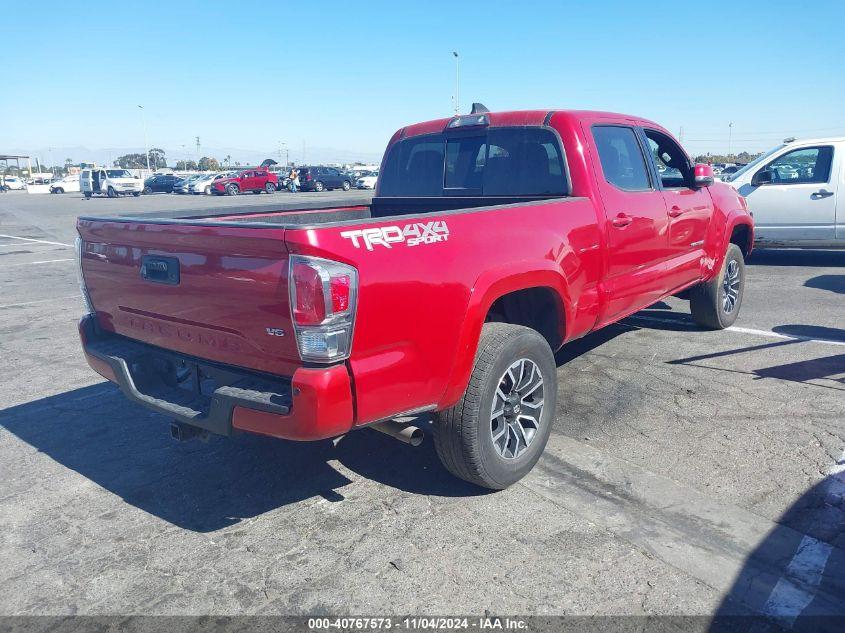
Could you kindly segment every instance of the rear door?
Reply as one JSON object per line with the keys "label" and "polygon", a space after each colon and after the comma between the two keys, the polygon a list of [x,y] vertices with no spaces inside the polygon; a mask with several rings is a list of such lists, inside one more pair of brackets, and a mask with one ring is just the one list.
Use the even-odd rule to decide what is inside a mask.
{"label": "rear door", "polygon": [[671,290],[698,280],[701,276],[701,263],[704,256],[704,239],[713,211],[713,202],[707,188],[694,188],[694,166],[682,148],[669,136],[657,130],[644,128],[642,132],[645,143],[649,150],[649,160],[653,169],[652,173],[662,192],[669,218],[668,239],[667,286]]}
{"label": "rear door", "polygon": [[634,126],[599,123],[584,131],[592,136],[594,143],[592,148],[596,179],[604,209],[608,250],[604,286],[604,309],[600,320],[601,324],[615,320],[654,303],[667,292],[665,274],[669,252],[667,239],[668,219],[664,197],[654,181],[648,168],[642,141]]}
{"label": "rear door", "polygon": [[749,209],[755,214],[755,238],[763,242],[785,243],[817,241],[821,243],[832,242],[836,235],[836,192],[840,182],[841,157],[832,144],[821,144],[812,146],[798,147],[783,153],[756,170],[749,185],[744,185],[739,191],[747,198]]}

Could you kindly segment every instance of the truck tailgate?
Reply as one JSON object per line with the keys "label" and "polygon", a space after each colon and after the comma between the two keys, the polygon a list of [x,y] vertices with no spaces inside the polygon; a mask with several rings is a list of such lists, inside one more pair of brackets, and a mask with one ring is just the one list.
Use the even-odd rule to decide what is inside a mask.
{"label": "truck tailgate", "polygon": [[98,323],[104,330],[192,356],[278,375],[290,375],[301,365],[292,328],[288,294],[288,256],[282,227],[219,226],[137,221],[79,219],[78,230],[82,240],[82,268],[89,295],[96,311]]}

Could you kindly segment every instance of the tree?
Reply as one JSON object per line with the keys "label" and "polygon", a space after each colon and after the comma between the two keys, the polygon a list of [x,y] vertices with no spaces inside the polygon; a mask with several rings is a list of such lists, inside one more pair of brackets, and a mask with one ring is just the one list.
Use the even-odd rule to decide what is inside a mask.
{"label": "tree", "polygon": [[159,168],[162,168],[167,166],[165,154],[165,150],[158,148],[151,148],[149,151],[149,162],[151,169],[155,170]]}
{"label": "tree", "polygon": [[[113,163],[117,166],[126,169],[139,169],[147,167],[146,158],[145,154],[141,153],[133,153],[124,155],[118,157]],[[151,159],[150,166],[152,167],[153,163]]]}
{"label": "tree", "polygon": [[205,157],[200,158],[198,166],[201,171],[216,171],[220,170],[220,165],[217,159],[203,156]]}
{"label": "tree", "polygon": [[196,162],[192,160],[181,160],[176,163],[175,169],[179,171],[197,171],[198,167]]}

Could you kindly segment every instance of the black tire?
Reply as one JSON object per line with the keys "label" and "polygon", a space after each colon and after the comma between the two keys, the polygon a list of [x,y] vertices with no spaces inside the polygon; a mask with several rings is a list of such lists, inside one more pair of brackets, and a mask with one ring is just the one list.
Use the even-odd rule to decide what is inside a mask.
{"label": "black tire", "polygon": [[745,276],[745,268],[744,259],[741,249],[735,244],[731,243],[728,247],[723,265],[718,275],[711,280],[700,284],[692,288],[690,294],[690,306],[692,317],[700,326],[710,329],[724,329],[731,326],[736,320],[740,309],[744,292]]}
{"label": "black tire", "polygon": [[143,190],[143,193],[148,195],[152,193],[152,188],[148,186],[145,186]]}
{"label": "black tire", "polygon": [[133,194],[131,194],[135,197],[140,197],[141,193],[139,192],[133,192]]}
{"label": "black tire", "polygon": [[272,194],[276,191],[276,187],[274,183],[268,181],[265,185],[265,190],[267,194]]}
{"label": "black tire", "polygon": [[117,193],[114,189],[113,187],[109,186],[107,190],[107,195],[109,198],[113,198],[117,197]]}
{"label": "black tire", "polygon": [[62,187],[58,187],[53,190],[53,193],[59,194],[63,194],[64,193],[64,189]]}
{"label": "black tire", "polygon": [[226,188],[226,194],[231,196],[238,195],[239,191],[239,187],[237,185],[233,184],[229,184]]}
{"label": "black tire", "polygon": [[343,191],[349,191],[351,188],[351,184],[349,181],[345,180],[344,179],[342,186]]}
{"label": "black tire", "polygon": [[[489,489],[503,489],[521,479],[533,468],[546,446],[554,419],[557,393],[556,366],[553,353],[547,341],[537,331],[523,326],[501,323],[487,323],[483,328],[470,380],[466,390],[459,402],[451,408],[437,414],[434,424],[434,442],[439,457],[445,468],[456,477]],[[504,414],[493,420],[493,406],[501,401],[497,394],[511,367],[526,360],[531,362],[541,378],[541,405],[537,427],[521,451],[515,450],[510,458],[504,455],[494,439],[495,423],[504,426],[504,448],[508,448],[511,437]],[[519,399],[523,406],[532,406]],[[517,382],[521,384],[521,374]]]}
{"label": "black tire", "polygon": [[316,181],[314,185],[314,191],[319,192],[321,192],[325,190],[325,188],[322,182],[320,181]]}

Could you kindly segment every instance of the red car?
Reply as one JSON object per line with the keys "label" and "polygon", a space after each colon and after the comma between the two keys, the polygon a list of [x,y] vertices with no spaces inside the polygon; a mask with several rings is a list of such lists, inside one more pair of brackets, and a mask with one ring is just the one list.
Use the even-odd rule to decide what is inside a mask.
{"label": "red car", "polygon": [[279,187],[278,175],[262,168],[244,170],[236,176],[228,178],[222,178],[214,182],[211,186],[211,193],[218,195],[236,195],[241,193],[250,191],[257,194],[264,192],[271,194],[275,192]]}
{"label": "red car", "polygon": [[695,165],[667,130],[648,120],[626,115],[578,111],[527,111],[492,113],[475,106],[472,114],[410,125],[395,132],[385,152],[375,198],[367,206],[240,214],[180,220],[82,217],[78,222],[81,279],[89,311],[79,325],[87,361],[97,372],[119,385],[128,398],[172,418],[174,437],[249,432],[296,440],[331,438],[369,426],[414,443],[421,431],[394,418],[432,411],[435,446],[446,468],[458,477],[492,489],[504,488],[529,472],[543,451],[556,416],[557,377],[554,350],[673,294],[689,298],[693,319],[706,328],[721,329],[735,322],[745,286],[744,260],[753,246],[753,223],[743,198],[730,186],[715,182],[709,165]]}

